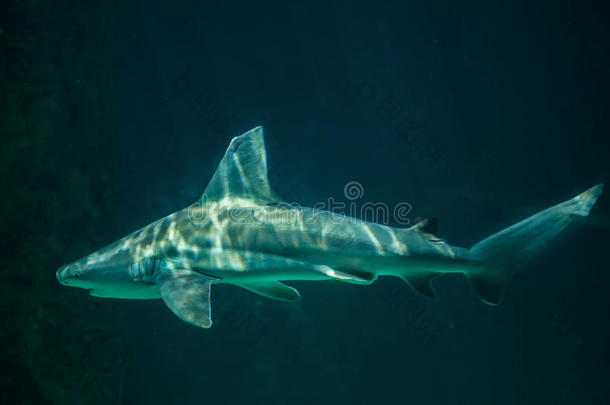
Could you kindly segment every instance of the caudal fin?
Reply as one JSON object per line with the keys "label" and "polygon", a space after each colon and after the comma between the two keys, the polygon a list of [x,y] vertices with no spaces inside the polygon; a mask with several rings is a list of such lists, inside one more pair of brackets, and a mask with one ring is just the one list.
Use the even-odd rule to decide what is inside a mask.
{"label": "caudal fin", "polygon": [[480,269],[467,273],[468,277],[482,300],[491,305],[499,305],[502,299],[504,287],[510,276],[530,258],[547,244],[549,240],[565,229],[575,216],[587,216],[590,210],[602,192],[603,184],[598,184],[571,199],[542,211],[522,221],[484,239],[473,246],[470,250],[473,259],[483,263]]}

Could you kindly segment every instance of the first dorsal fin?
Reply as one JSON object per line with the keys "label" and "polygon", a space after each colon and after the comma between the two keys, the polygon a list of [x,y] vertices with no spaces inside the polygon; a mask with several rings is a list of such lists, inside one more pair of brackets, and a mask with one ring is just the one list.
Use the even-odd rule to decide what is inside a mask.
{"label": "first dorsal fin", "polygon": [[261,202],[269,203],[281,201],[271,189],[269,184],[267,172],[267,164],[262,127],[258,126],[240,136],[233,138],[225,154],[204,193],[202,199],[208,201],[217,201],[224,198],[243,198]]}

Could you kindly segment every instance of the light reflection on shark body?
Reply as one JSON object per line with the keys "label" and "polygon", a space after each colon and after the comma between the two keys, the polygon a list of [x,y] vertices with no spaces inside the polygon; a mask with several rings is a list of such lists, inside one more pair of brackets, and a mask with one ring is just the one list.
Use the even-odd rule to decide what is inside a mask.
{"label": "light reflection on shark body", "polygon": [[603,189],[598,185],[567,201],[552,207],[485,239],[469,249],[449,245],[438,236],[436,220],[429,219],[409,228],[394,228],[325,211],[286,204],[269,187],[262,128],[258,127],[234,139],[200,200],[192,205],[153,223],[86,257],[59,269],[56,275],[61,284],[89,289],[92,295],[102,297],[140,299],[161,298],[178,317],[194,325],[206,328],[211,326],[210,288],[212,284],[226,283],[236,285],[266,297],[286,301],[298,300],[300,296],[297,290],[281,282],[295,280],[336,280],[360,284],[370,284],[380,276],[399,276],[418,292],[430,298],[436,297],[429,281],[442,274],[454,272],[465,273],[485,303],[500,304],[504,285],[510,276],[550,239],[566,227],[574,216],[586,216]]}

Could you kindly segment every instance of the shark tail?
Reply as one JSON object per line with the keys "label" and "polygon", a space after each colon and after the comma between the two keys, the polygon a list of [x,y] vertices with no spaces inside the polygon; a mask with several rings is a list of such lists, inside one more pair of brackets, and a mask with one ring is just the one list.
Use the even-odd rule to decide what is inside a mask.
{"label": "shark tail", "polygon": [[497,305],[501,304],[504,287],[511,276],[554,237],[564,229],[578,216],[586,217],[603,190],[603,184],[598,184],[571,199],[542,211],[524,220],[486,238],[472,246],[469,251],[472,259],[483,264],[475,269],[465,273],[484,302],[491,305]]}

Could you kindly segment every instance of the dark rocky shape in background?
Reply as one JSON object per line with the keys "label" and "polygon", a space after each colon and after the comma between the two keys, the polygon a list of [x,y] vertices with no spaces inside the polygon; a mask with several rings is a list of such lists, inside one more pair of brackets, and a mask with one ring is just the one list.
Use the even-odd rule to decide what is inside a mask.
{"label": "dark rocky shape in background", "polygon": [[122,373],[127,342],[126,319],[116,302],[90,299],[84,292],[61,288],[54,279],[57,267],[100,247],[117,235],[112,213],[116,211],[117,150],[116,143],[114,61],[112,42],[114,2],[108,1],[90,3],[70,2],[7,1],[0,6],[0,128],[2,147],[0,151],[0,187],[2,198],[0,209],[0,383],[0,403],[119,403],[122,395]]}

